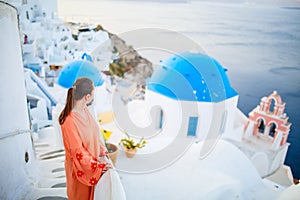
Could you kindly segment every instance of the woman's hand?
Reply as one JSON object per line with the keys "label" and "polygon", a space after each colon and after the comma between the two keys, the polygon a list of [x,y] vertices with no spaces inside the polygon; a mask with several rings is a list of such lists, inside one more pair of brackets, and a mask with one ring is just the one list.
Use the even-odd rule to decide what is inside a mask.
{"label": "woman's hand", "polygon": [[100,157],[103,156],[107,156],[108,154],[108,152],[105,146],[101,145],[100,146]]}
{"label": "woman's hand", "polygon": [[104,151],[100,152],[100,157],[107,156],[108,156],[108,151]]}
{"label": "woman's hand", "polygon": [[109,159],[110,159],[108,155],[104,155],[106,156],[100,156],[98,160],[99,163],[101,163],[105,164],[104,168],[102,170],[102,174],[106,172],[108,170],[113,168],[113,166],[110,162]]}
{"label": "woman's hand", "polygon": [[108,171],[108,170],[113,168],[113,167],[110,163],[106,163],[105,167],[102,169],[102,174],[103,174]]}

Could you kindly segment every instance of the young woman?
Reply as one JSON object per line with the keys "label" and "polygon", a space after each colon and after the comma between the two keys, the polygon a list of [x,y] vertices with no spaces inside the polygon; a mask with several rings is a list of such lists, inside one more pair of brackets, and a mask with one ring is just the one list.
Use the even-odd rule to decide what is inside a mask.
{"label": "young woman", "polygon": [[107,150],[100,140],[99,129],[97,123],[88,110],[87,105],[93,101],[94,95],[94,91],[93,82],[87,78],[79,78],[73,85],[73,87],[68,90],[67,98],[65,107],[59,117],[59,122],[61,126],[62,134],[65,150],[65,168],[66,174],[67,194],[69,200],[92,200],[94,196],[94,187],[97,183],[103,173],[112,167],[109,163],[99,163],[99,157],[107,155]]}

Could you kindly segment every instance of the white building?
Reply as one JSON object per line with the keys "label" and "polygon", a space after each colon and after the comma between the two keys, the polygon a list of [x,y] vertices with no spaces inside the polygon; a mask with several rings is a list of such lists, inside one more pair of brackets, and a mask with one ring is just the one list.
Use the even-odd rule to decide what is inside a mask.
{"label": "white building", "polygon": [[[179,137],[188,141],[197,140],[197,141],[210,139],[210,141],[216,141],[211,144],[213,146],[221,136],[232,138],[239,140],[242,138],[244,126],[242,122],[246,122],[246,117],[241,114],[237,107],[238,95],[231,87],[225,71],[217,61],[203,54],[185,53],[174,56],[163,62],[161,67],[154,72],[150,80],[148,80],[145,102],[152,117],[146,127],[140,128],[131,123],[130,118],[126,117],[127,112],[122,111],[122,106],[116,107],[119,105],[115,99],[113,105],[117,113],[116,116],[118,122],[122,128],[132,133],[154,140],[162,141],[164,138],[171,143],[173,139]],[[163,146],[159,141],[160,148],[169,145],[167,141]]]}
{"label": "white building", "polygon": [[[214,59],[202,54],[185,52],[181,54],[176,55],[161,63],[161,68],[155,71],[147,84],[145,103],[150,110],[151,118],[146,127],[141,128],[131,123],[131,119],[126,116],[126,112],[120,112],[121,108],[116,109],[118,114],[116,116],[118,122],[122,128],[134,134],[143,136],[150,139],[151,143],[160,145],[153,145],[153,150],[149,144],[148,151],[157,151],[165,148],[179,138],[186,142],[187,147],[193,140],[204,141],[206,145],[201,151],[200,157],[205,157],[214,147],[220,138],[226,139],[235,145],[248,156],[263,178],[273,173],[282,166],[287,152],[288,144],[284,145],[286,142],[274,149],[274,143],[272,148],[269,143],[262,140],[258,142],[249,142],[249,133],[254,135],[253,120],[249,119],[237,108],[238,98],[238,94],[231,86],[226,74],[226,70]],[[275,120],[281,128],[280,122],[284,123],[287,120]],[[284,106],[277,118],[282,117]],[[180,143],[181,150],[184,150],[183,145]],[[281,99],[277,103],[275,107],[281,103]],[[288,137],[284,137],[285,142]],[[285,132],[285,136],[289,134]]]}
{"label": "white building", "polygon": [[[120,100],[126,95],[126,91],[118,91],[113,98],[113,107],[117,125],[122,129],[128,132],[133,137],[144,137],[148,142],[147,146],[139,150],[133,158],[128,158],[121,152],[116,163],[116,167],[120,172],[120,176],[128,199],[221,199],[274,199],[279,197],[280,191],[281,185],[277,185],[261,178],[260,169],[248,158],[244,152],[238,149],[234,142],[243,142],[244,129],[247,119],[237,107],[238,95],[231,87],[225,71],[217,61],[210,57],[202,54],[186,52],[172,57],[162,63],[161,68],[154,72],[147,84],[145,101],[136,100],[130,101],[126,104]],[[146,120],[141,119],[146,116]]]}

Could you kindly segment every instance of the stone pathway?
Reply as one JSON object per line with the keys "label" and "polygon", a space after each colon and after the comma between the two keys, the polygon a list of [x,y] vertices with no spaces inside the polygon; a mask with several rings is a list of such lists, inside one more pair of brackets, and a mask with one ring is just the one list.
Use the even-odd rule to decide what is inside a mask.
{"label": "stone pathway", "polygon": [[64,166],[64,160],[65,152],[63,148],[56,146],[55,137],[54,138],[55,133],[53,127],[49,127],[42,129],[37,133],[38,137],[33,140],[36,156],[36,160],[38,167],[39,179],[37,183],[34,188],[33,194],[29,195],[28,199],[47,200],[62,200],[67,199],[66,188],[66,180]]}

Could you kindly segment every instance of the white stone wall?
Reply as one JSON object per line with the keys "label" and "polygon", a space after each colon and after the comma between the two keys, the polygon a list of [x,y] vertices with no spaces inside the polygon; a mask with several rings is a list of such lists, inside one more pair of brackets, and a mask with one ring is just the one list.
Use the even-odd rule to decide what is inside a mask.
{"label": "white stone wall", "polygon": [[4,3],[0,3],[0,25],[1,29],[0,34],[0,51],[1,69],[0,78],[1,82],[0,87],[0,144],[0,155],[1,159],[0,166],[0,193],[1,199],[19,199],[25,196],[28,192],[30,187],[33,187],[37,179],[35,159],[32,142],[29,130],[29,120],[26,100],[25,83],[23,71],[23,67],[21,53],[21,46],[17,18],[17,13],[16,9]]}
{"label": "white stone wall", "polygon": [[199,118],[197,130],[197,139],[204,140],[207,136],[208,132],[216,132],[221,135],[220,126],[222,122],[222,117],[225,110],[227,113],[227,119],[224,126],[224,133],[231,132],[234,127],[234,123],[236,112],[236,106],[237,98],[233,98],[219,103],[202,102],[182,101],[177,101],[159,94],[152,91],[147,91],[146,101],[150,108],[151,107],[157,105],[161,106],[164,112],[164,124],[163,131],[166,135],[178,131],[182,127],[184,131],[183,135],[187,135],[188,125],[188,121],[190,116],[198,116]]}
{"label": "white stone wall", "polygon": [[21,51],[20,42],[20,37],[18,27],[17,18],[17,14],[16,10],[12,7],[8,6],[4,4],[1,4],[0,11],[0,25],[1,29],[0,36],[0,49],[1,71],[0,75],[1,79],[0,89],[1,93],[0,98],[0,106],[1,110],[0,115],[0,133],[5,133],[13,131],[19,129],[29,129],[29,122],[26,99],[25,84]]}

